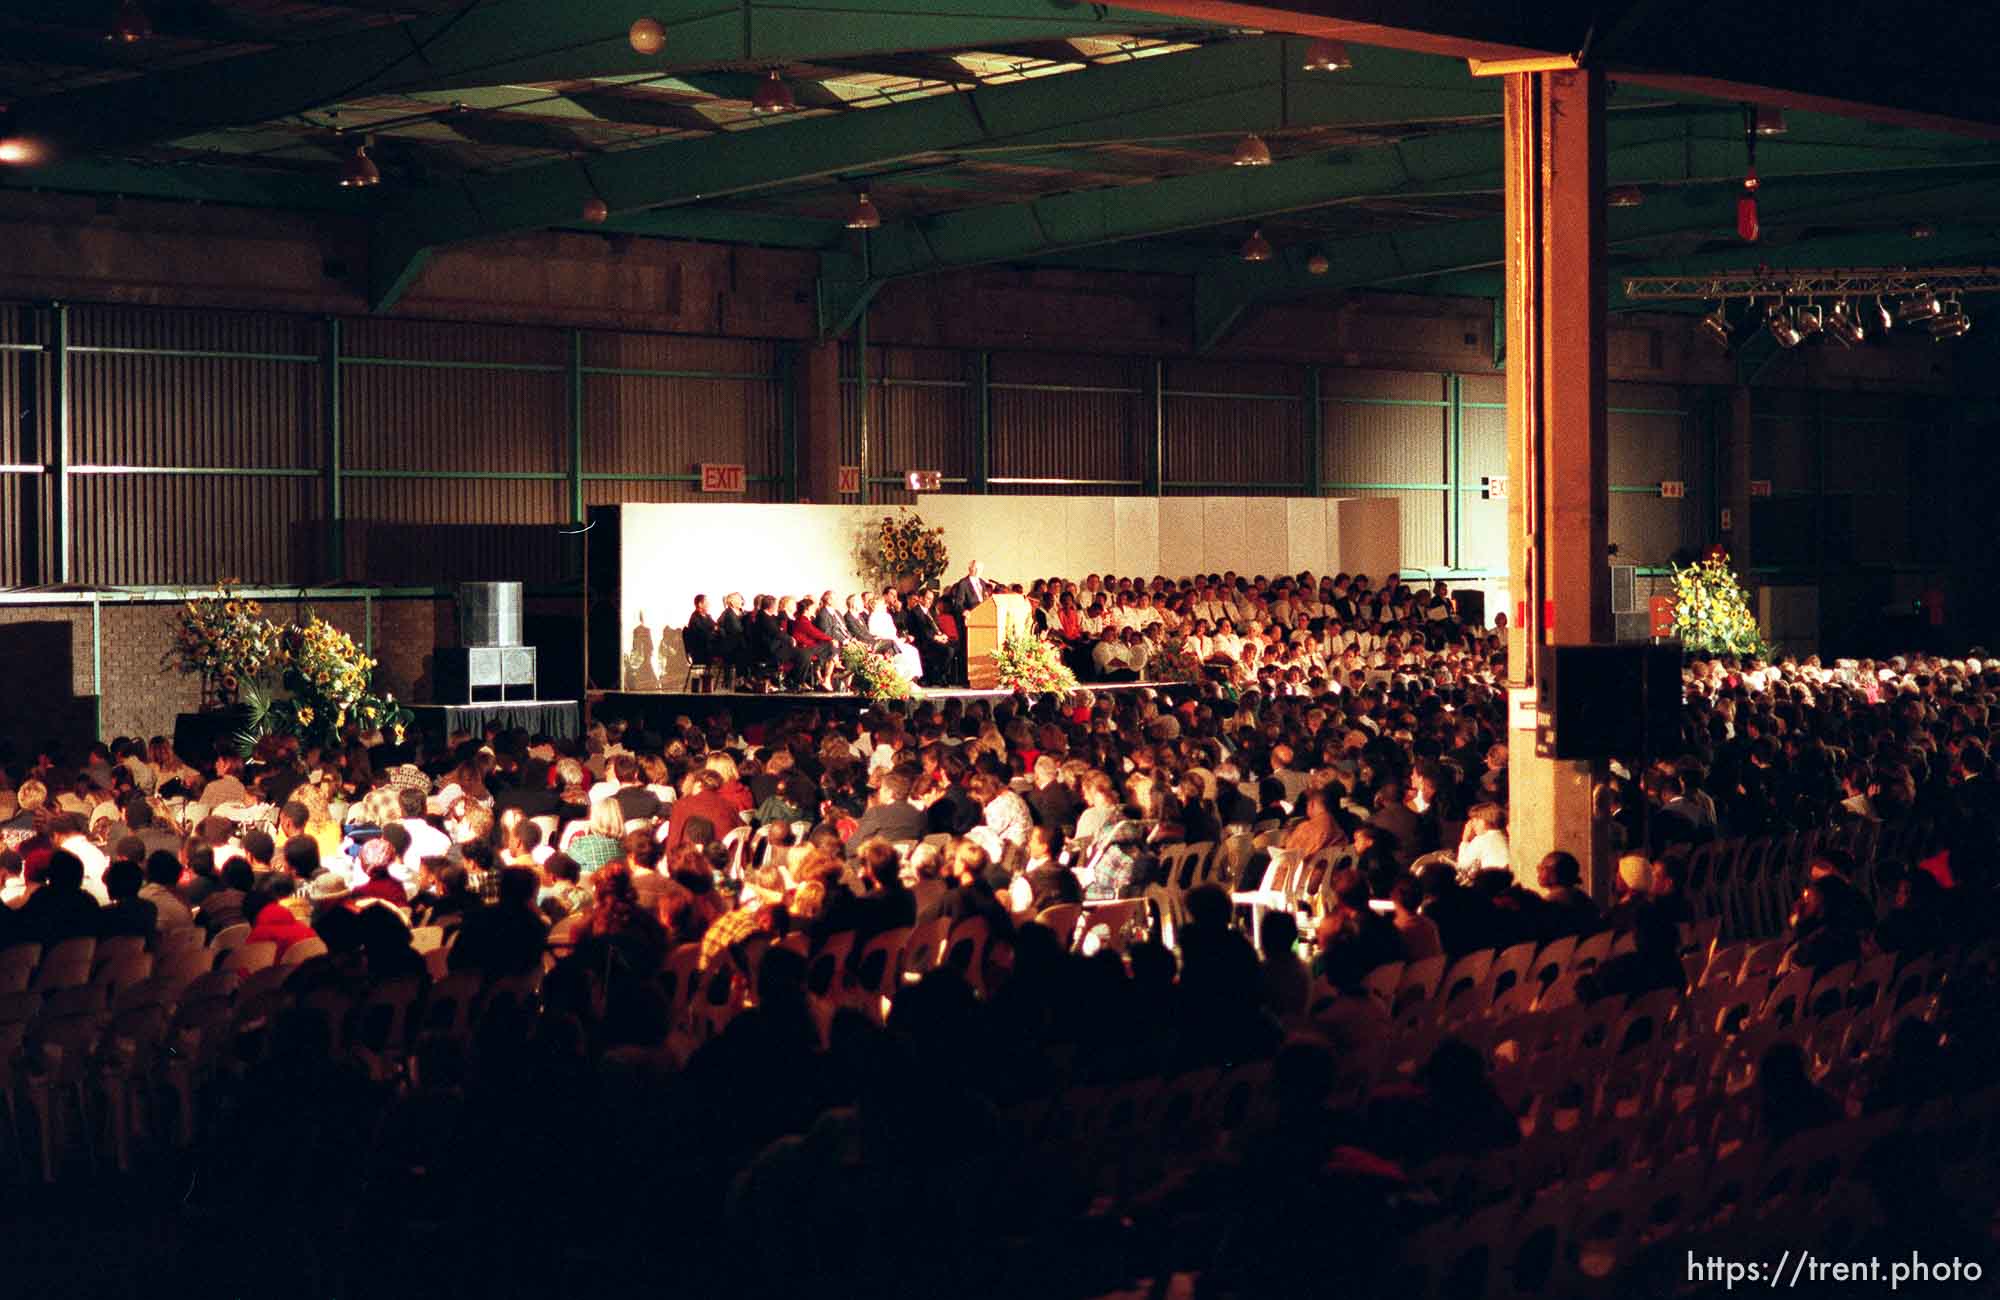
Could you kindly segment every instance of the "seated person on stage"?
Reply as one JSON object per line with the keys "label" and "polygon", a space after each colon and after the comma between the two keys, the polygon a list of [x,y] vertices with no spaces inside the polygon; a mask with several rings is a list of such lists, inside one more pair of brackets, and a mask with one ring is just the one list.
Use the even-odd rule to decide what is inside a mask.
{"label": "seated person on stage", "polygon": [[893,615],[886,601],[878,598],[868,616],[867,627],[885,653],[891,657],[898,673],[912,681],[921,680],[925,672],[916,644],[901,634],[894,623]]}
{"label": "seated person on stage", "polygon": [[956,639],[945,633],[935,614],[932,594],[926,590],[911,594],[907,602],[905,616],[907,634],[915,644],[923,663],[925,680],[934,683],[946,683],[958,680]]}
{"label": "seated person on stage", "polygon": [[831,690],[833,674],[839,666],[836,639],[822,628],[818,618],[819,602],[808,594],[801,598],[790,626],[790,634],[799,652],[804,658],[813,685],[822,690]]}
{"label": "seated person on stage", "polygon": [[754,611],[748,623],[748,660],[753,672],[775,671],[783,685],[795,678],[800,661],[786,624],[777,614],[776,599],[768,594],[760,594],[755,598]]}
{"label": "seated person on stage", "polygon": [[717,624],[708,607],[708,597],[703,593],[694,597],[693,611],[683,631],[683,640],[685,655],[690,666],[706,666],[714,661]]}
{"label": "seated person on stage", "polygon": [[749,650],[748,633],[744,616],[744,598],[740,592],[730,592],[724,598],[724,610],[716,619],[716,631],[711,644],[712,661],[728,666],[732,671],[742,672],[746,667]]}

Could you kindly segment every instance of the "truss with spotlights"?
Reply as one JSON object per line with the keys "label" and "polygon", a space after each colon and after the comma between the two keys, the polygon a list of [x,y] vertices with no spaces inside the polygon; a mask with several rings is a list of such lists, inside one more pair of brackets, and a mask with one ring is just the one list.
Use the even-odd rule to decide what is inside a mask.
{"label": "truss with spotlights", "polygon": [[1907,295],[1927,288],[1930,292],[1968,294],[2000,291],[2000,267],[1958,267],[1922,269],[1863,269],[1759,270],[1684,277],[1628,277],[1623,281],[1625,298],[1635,301],[1866,297],[1874,295]]}

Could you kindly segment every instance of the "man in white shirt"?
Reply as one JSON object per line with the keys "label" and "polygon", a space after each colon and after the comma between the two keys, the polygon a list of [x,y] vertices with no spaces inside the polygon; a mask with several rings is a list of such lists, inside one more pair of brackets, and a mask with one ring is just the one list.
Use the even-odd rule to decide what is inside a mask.
{"label": "man in white shirt", "polygon": [[1505,869],[1510,867],[1509,845],[1505,829],[1506,811],[1500,804],[1483,803],[1470,808],[1458,852],[1457,867],[1462,874],[1489,869]]}
{"label": "man in white shirt", "polygon": [[452,845],[449,836],[425,820],[427,799],[422,791],[410,786],[404,786],[397,791],[402,814],[401,824],[410,835],[410,847],[403,857],[403,865],[413,876],[420,868],[424,857],[448,856]]}

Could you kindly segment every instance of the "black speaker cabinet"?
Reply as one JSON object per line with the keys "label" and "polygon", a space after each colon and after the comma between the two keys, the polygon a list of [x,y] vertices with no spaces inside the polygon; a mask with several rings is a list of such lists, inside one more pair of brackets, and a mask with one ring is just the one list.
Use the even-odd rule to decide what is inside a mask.
{"label": "black speaker cabinet", "polygon": [[1484,627],[1486,623],[1486,591],[1481,588],[1461,588],[1451,592],[1457,608],[1459,622],[1466,627]]}
{"label": "black speaker cabinet", "polygon": [[440,648],[435,653],[433,669],[433,698],[438,704],[465,704],[537,699],[536,649],[530,646],[488,646]]}
{"label": "black speaker cabinet", "polygon": [[1537,754],[1558,759],[1636,758],[1664,750],[1679,742],[1681,705],[1681,653],[1678,646],[1622,645],[1560,645],[1552,647],[1545,687],[1550,697],[1540,709],[1544,722],[1537,735]]}
{"label": "black speaker cabinet", "polygon": [[518,582],[470,582],[458,585],[456,601],[459,621],[459,641],[464,646],[519,646],[522,642],[522,584]]}

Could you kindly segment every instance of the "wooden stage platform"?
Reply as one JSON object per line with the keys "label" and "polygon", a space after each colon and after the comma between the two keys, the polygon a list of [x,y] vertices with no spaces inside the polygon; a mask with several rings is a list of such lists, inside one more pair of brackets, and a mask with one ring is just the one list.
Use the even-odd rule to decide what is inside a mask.
{"label": "wooden stage platform", "polygon": [[[657,691],[591,691],[585,704],[591,719],[636,721],[650,727],[663,726],[677,716],[701,719],[726,709],[737,722],[770,720],[805,708],[845,714],[862,712],[876,703],[854,693],[798,692],[739,692],[726,690],[696,693]],[[1012,692],[1002,689],[926,688],[912,701],[888,701],[885,707],[899,710],[920,703],[957,699],[995,702],[1012,697]],[[1176,696],[1199,689],[1197,683],[1133,682],[1081,684],[1078,691],[1092,695],[1127,693],[1149,689]]]}

